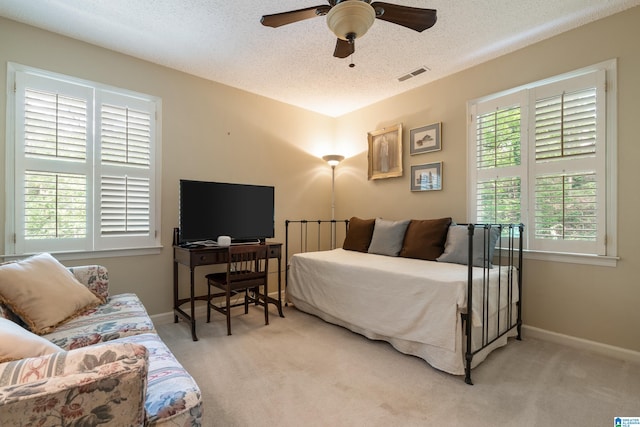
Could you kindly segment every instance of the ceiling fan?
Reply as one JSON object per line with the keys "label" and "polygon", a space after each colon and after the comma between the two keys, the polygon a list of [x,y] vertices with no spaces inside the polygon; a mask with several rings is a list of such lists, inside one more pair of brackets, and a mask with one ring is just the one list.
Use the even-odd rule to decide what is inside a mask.
{"label": "ceiling fan", "polygon": [[436,10],[432,9],[424,9],[368,0],[328,0],[329,5],[322,5],[291,11],[262,16],[261,21],[263,25],[275,28],[285,25],[319,16],[326,16],[328,26],[338,38],[334,52],[334,56],[338,58],[346,58],[355,52],[355,39],[363,36],[373,24],[376,18],[421,32],[433,26],[437,21]]}

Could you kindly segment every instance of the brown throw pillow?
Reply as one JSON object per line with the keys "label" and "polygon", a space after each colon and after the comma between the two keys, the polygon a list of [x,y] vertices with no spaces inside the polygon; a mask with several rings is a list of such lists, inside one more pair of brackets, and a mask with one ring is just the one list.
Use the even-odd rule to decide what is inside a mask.
{"label": "brown throw pillow", "polygon": [[412,220],[409,225],[406,232],[403,247],[400,252],[399,256],[403,257],[430,260],[436,260],[443,252],[448,230],[451,223],[451,218],[439,218],[441,219],[421,220]]}
{"label": "brown throw pillow", "polygon": [[342,249],[363,252],[367,252],[372,239],[375,223],[375,219],[361,219],[353,216],[349,221],[349,226]]}

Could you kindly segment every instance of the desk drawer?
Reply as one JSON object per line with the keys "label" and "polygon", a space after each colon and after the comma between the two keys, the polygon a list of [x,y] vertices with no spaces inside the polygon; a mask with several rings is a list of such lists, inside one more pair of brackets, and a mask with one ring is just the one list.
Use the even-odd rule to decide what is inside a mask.
{"label": "desk drawer", "polygon": [[270,245],[269,248],[269,252],[268,257],[271,258],[277,258],[281,256],[281,245]]}
{"label": "desk drawer", "polygon": [[[193,249],[174,246],[174,262],[180,264],[194,268],[198,266],[218,264],[226,264],[228,252],[226,248],[219,247],[203,248],[197,248]],[[268,253],[268,258],[281,258],[282,248],[282,244],[278,243],[269,244]]]}
{"label": "desk drawer", "polygon": [[196,267],[194,266],[217,264],[226,263],[227,259],[226,252],[202,252],[198,253],[193,253],[191,256],[191,266]]}

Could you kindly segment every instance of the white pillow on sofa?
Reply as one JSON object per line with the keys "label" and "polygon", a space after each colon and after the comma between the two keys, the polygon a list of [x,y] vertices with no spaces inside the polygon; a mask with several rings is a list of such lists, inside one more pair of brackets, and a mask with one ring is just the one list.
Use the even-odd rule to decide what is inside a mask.
{"label": "white pillow on sofa", "polygon": [[58,325],[76,316],[87,309],[94,307],[105,302],[78,281],[71,273],[50,254],[43,253],[18,262],[14,262],[0,265],[0,302],[4,304],[24,321],[31,331],[40,335],[50,332]]}
{"label": "white pillow on sofa", "polygon": [[402,248],[403,243],[406,231],[409,224],[410,220],[393,221],[376,218],[371,242],[368,249],[368,253],[392,256],[398,256]]}
{"label": "white pillow on sofa", "polygon": [[11,321],[4,318],[0,318],[0,363],[30,357],[35,357],[62,351],[64,350],[44,338],[34,334]]}

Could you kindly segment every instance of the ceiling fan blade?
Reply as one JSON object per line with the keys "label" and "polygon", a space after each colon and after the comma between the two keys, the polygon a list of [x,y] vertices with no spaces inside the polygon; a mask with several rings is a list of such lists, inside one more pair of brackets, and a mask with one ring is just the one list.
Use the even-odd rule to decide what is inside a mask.
{"label": "ceiling fan blade", "polygon": [[331,6],[325,5],[321,5],[302,9],[262,16],[261,21],[263,25],[275,28],[292,23],[312,18],[318,16],[326,15],[331,8]]}
{"label": "ceiling fan blade", "polygon": [[334,52],[334,57],[341,58],[345,58],[353,54],[355,50],[355,43],[346,41],[338,38]]}
{"label": "ceiling fan blade", "polygon": [[398,5],[384,2],[374,2],[370,4],[376,11],[376,18],[412,29],[416,31],[421,32],[431,27],[436,23],[437,17],[437,12],[433,9],[424,9]]}

